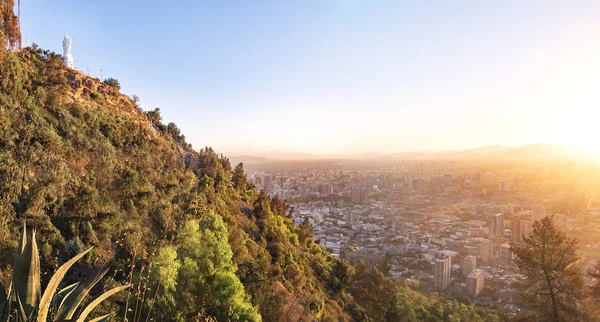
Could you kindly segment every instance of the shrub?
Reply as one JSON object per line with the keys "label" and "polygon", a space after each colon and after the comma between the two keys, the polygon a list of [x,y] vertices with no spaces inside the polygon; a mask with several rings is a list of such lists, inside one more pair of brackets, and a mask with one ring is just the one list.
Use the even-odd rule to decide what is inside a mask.
{"label": "shrub", "polygon": [[104,80],[103,83],[112,87],[118,91],[121,89],[121,86],[118,80],[114,78],[108,78]]}
{"label": "shrub", "polygon": [[83,251],[83,248],[81,240],[78,236],[70,240],[68,244],[69,254],[71,258],[79,254]]}
{"label": "shrub", "polygon": [[104,98],[104,96],[100,93],[96,91],[94,91],[90,93],[90,97],[95,100],[103,100]]}
{"label": "shrub", "polygon": [[92,248],[86,255],[86,262],[91,265],[94,264],[95,260],[98,258],[98,254],[96,250],[97,249]]}

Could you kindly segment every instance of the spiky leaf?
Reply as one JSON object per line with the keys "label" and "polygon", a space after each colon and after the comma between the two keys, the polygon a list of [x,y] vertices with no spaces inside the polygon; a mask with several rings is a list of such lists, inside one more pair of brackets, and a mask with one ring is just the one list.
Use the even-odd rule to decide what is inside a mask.
{"label": "spiky leaf", "polygon": [[[27,243],[26,224],[24,220],[23,222],[22,233],[17,251],[15,258],[15,261],[13,265],[13,268],[17,267],[18,264],[22,254],[23,254],[25,247]],[[12,303],[17,301],[16,297],[16,293],[8,292],[10,293],[8,293],[11,298]],[[15,278],[15,274],[17,273],[14,269],[13,271],[13,275],[12,279],[14,282]]]}
{"label": "spiky leaf", "polygon": [[63,278],[66,274],[70,267],[88,253],[92,248],[92,247],[75,256],[70,260],[64,264],[55,272],[47,286],[45,290],[39,303],[38,322],[47,322],[48,311],[54,294]]}
{"label": "spiky leaf", "polygon": [[3,321],[4,319],[5,308],[7,311],[8,309],[8,294],[4,286],[0,281],[0,319],[1,317]]}
{"label": "spiky leaf", "polygon": [[23,253],[25,249],[27,242],[26,225],[25,220],[23,223],[21,239],[20,240],[19,245],[17,249],[17,252],[15,260],[15,266],[18,261]]}
{"label": "spiky leaf", "polygon": [[35,230],[27,242],[22,253],[14,268],[13,278],[14,292],[17,293],[27,316],[30,316],[36,308],[40,298],[41,290],[41,284],[39,255],[35,237]]}
{"label": "spiky leaf", "polygon": [[27,321],[27,315],[22,303],[22,302],[18,293],[16,293],[17,312],[18,313],[21,320],[22,321]]}
{"label": "spiky leaf", "polygon": [[112,314],[109,314],[95,318],[91,320],[88,321],[90,322],[105,322],[109,321],[110,318]]}
{"label": "spiky leaf", "polygon": [[62,306],[66,298],[69,297],[80,283],[78,282],[65,287],[64,288],[57,292],[53,299],[52,303],[53,307],[57,308],[57,310]]}
{"label": "spiky leaf", "polygon": [[93,287],[95,285],[101,280],[108,271],[108,268],[106,268],[99,272],[93,279],[89,279],[78,285],[77,287],[69,297],[65,299],[62,306],[59,309],[57,313],[57,319],[62,320],[67,320],[72,318],[75,312],[80,305]]}
{"label": "spiky leaf", "polygon": [[[102,293],[95,298],[81,313],[77,320],[77,322],[84,322],[86,317],[88,316],[91,311],[103,301],[107,299],[109,297],[121,291],[130,287],[130,285],[124,285],[112,289],[103,293]],[[94,321],[96,320],[91,320]]]}

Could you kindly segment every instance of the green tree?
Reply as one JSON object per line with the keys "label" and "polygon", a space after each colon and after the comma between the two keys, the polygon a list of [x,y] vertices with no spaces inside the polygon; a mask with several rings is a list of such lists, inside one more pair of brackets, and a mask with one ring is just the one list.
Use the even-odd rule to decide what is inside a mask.
{"label": "green tree", "polygon": [[259,219],[263,219],[269,215],[270,213],[270,201],[265,189],[261,189],[257,198],[254,203],[254,207],[253,211],[255,216]]}
{"label": "green tree", "polygon": [[355,274],[354,269],[349,263],[343,260],[337,258],[333,258],[332,271],[331,273],[332,277],[332,284],[331,286],[334,290],[339,292],[349,286]]}
{"label": "green tree", "polygon": [[156,318],[161,321],[169,320],[173,316],[177,306],[176,296],[178,272],[181,264],[177,256],[177,247],[169,245],[159,248],[153,260],[153,263],[156,269],[152,271],[151,278],[157,293],[156,302],[150,305],[156,305],[160,310],[155,310]]}
{"label": "green tree", "polygon": [[278,195],[277,195],[272,198],[270,203],[272,212],[278,214],[282,216],[286,216],[286,211],[288,207],[287,203],[286,202],[281,200]]}
{"label": "green tree", "polygon": [[171,122],[167,125],[167,131],[175,141],[178,141],[181,135],[180,130],[175,123]]}
{"label": "green tree", "polygon": [[356,274],[353,282],[348,289],[356,301],[364,308],[368,315],[376,321],[383,321],[390,311],[394,310],[394,303],[390,301],[398,290],[398,285],[390,281],[380,272],[376,268],[370,269],[360,260],[356,268]]}
{"label": "green tree", "polygon": [[141,109],[139,96],[138,96],[134,94],[130,98],[132,103],[137,109]]}
{"label": "green tree", "polygon": [[149,119],[152,123],[153,124],[158,126],[158,125],[162,124],[162,118],[160,110],[158,107],[151,111],[146,112],[147,115]]}
{"label": "green tree", "polygon": [[196,315],[204,310],[210,315],[215,317],[220,321],[262,321],[257,309],[250,303],[250,298],[239,279],[235,274],[237,268],[232,259],[232,251],[228,243],[228,233],[220,215],[211,212],[200,220],[194,220],[186,222],[180,232],[181,236],[178,255],[181,265],[178,272],[177,285],[177,296],[178,300],[177,315],[179,321],[189,321]]}
{"label": "green tree", "polygon": [[83,251],[83,245],[81,240],[77,235],[76,237],[69,241],[69,254],[71,258],[74,257]]}
{"label": "green tree", "polygon": [[516,264],[522,274],[527,276],[525,291],[521,294],[525,305],[533,311],[539,320],[555,322],[559,321],[578,320],[582,316],[579,302],[582,285],[582,275],[577,263],[579,259],[577,252],[578,241],[574,238],[567,237],[566,233],[556,227],[551,216],[546,217],[533,223],[533,230],[530,236],[525,236],[523,245],[513,246],[513,251],[516,255]]}
{"label": "green tree", "polygon": [[235,166],[233,173],[232,180],[233,186],[237,192],[243,196],[245,194],[247,186],[247,177],[245,173],[243,163],[240,162],[240,163]]}
{"label": "green tree", "polygon": [[301,224],[299,225],[299,229],[298,233],[300,242],[304,244],[306,243],[306,241],[311,239],[313,235],[315,229],[314,225],[310,222],[309,217],[305,217]]}
{"label": "green tree", "polygon": [[386,252],[379,267],[379,269],[384,276],[390,276],[391,268],[391,255],[388,253],[390,252]]}
{"label": "green tree", "polygon": [[285,278],[290,282],[294,289],[302,289],[306,282],[306,277],[298,264],[292,261],[285,267]]}
{"label": "green tree", "polygon": [[117,79],[113,78],[108,78],[104,80],[103,83],[112,87],[118,91],[120,91],[121,87],[120,83]]}

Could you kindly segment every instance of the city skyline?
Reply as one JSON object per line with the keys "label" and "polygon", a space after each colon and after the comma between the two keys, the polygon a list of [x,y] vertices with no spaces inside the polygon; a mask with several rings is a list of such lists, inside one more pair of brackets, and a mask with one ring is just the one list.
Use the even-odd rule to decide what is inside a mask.
{"label": "city skyline", "polygon": [[[594,267],[600,246],[596,233],[600,219],[600,193],[597,166],[572,161],[566,168],[563,163],[540,159],[533,162],[508,162],[492,158],[484,161],[466,160],[451,163],[446,160],[425,159],[419,162],[403,161],[382,163],[329,161],[268,163],[248,169],[249,178],[256,188],[282,200],[289,200],[294,210],[291,216],[296,224],[311,223],[314,227],[313,238],[333,255],[355,264],[361,261],[368,267],[375,267],[401,281],[419,281],[419,289],[437,292],[477,305],[500,302],[499,310],[515,315],[522,311],[518,288],[539,273],[537,269],[525,278],[522,267],[525,258],[534,258],[531,253],[524,257],[522,249],[539,246],[535,253],[540,255],[547,247],[533,236],[544,234],[543,225],[555,225],[567,236],[576,236],[580,242],[578,250],[587,255],[580,267]],[[589,286],[597,282],[590,280]]]}
{"label": "city skyline", "polygon": [[[139,1],[108,3],[23,1],[21,11],[25,45],[36,44],[61,53],[61,40],[64,32],[75,38],[72,51],[76,68],[91,75],[118,78],[125,94],[140,96],[143,109],[161,108],[165,122],[175,122],[195,147],[211,146],[228,155],[255,155],[265,151],[284,151],[319,154],[397,153],[407,151],[461,150],[496,144],[515,146],[533,143],[547,143],[586,149],[600,155],[600,147],[595,141],[594,118],[588,114],[600,101],[595,85],[600,82],[600,46],[593,33],[600,28],[597,18],[600,4],[593,1],[536,3],[532,1],[496,4],[471,1],[443,4],[384,1],[369,4],[349,1],[259,2],[252,5],[243,2],[158,4],[146,7]],[[159,24],[151,17],[170,18],[170,24]]]}

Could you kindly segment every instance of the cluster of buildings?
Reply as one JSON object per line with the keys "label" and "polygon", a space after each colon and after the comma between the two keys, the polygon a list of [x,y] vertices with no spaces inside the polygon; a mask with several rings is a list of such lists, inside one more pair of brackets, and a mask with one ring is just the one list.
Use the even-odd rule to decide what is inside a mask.
{"label": "cluster of buildings", "polygon": [[[516,310],[516,285],[525,279],[515,268],[512,246],[523,243],[533,230],[534,222],[551,214],[559,227],[585,241],[594,239],[600,226],[600,201],[597,212],[578,213],[574,211],[564,213],[548,212],[547,207],[562,209],[554,205],[564,203],[567,208],[580,204],[587,199],[571,190],[549,191],[545,187],[546,178],[552,178],[553,173],[517,171],[504,167],[471,170],[467,167],[460,168],[455,164],[413,163],[409,165],[374,168],[348,169],[342,166],[305,167],[286,169],[252,171],[251,176],[254,183],[270,192],[288,198],[295,210],[293,217],[297,225],[307,220],[315,226],[313,238],[332,255],[356,263],[361,261],[370,266],[378,267],[386,255],[392,260],[391,276],[400,280],[418,280],[422,291],[435,291],[457,296],[468,295],[475,301],[496,301],[508,312]],[[589,243],[590,251],[600,251],[600,242]]]}
{"label": "cluster of buildings", "polygon": [[454,192],[464,189],[480,186],[482,181],[482,173],[466,173],[459,176],[454,176],[450,174],[428,174],[423,171],[429,167],[424,163],[394,166],[378,170],[363,170],[309,169],[305,168],[297,169],[286,169],[277,171],[261,170],[251,171],[249,175],[252,181],[257,187],[266,189],[267,193],[285,198],[310,197],[323,197],[333,195],[346,197],[355,202],[365,201],[371,194],[383,191],[389,191],[405,193],[412,193],[421,191],[444,192]]}
{"label": "cluster of buildings", "polygon": [[480,295],[486,285],[509,290],[515,282],[523,278],[514,272],[512,246],[522,242],[524,237],[530,235],[534,209],[545,209],[536,205],[508,214],[485,212],[499,209],[495,207],[483,207],[484,211],[479,212],[474,208],[463,209],[465,216],[431,213],[431,204],[415,197],[408,205],[391,202],[374,201],[370,203],[356,204],[346,200],[330,201],[312,201],[297,203],[294,217],[297,224],[309,219],[316,227],[313,238],[329,251],[334,256],[343,258],[354,263],[361,261],[370,266],[378,267],[386,254],[391,255],[393,265],[391,275],[399,279],[419,279],[429,290],[447,292],[458,295],[468,295],[475,299]]}

